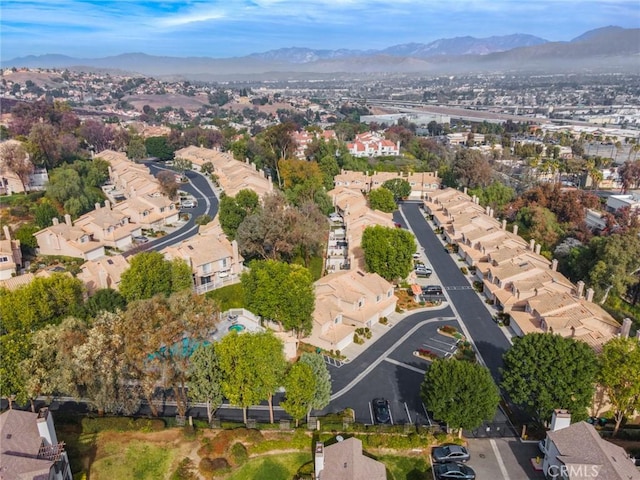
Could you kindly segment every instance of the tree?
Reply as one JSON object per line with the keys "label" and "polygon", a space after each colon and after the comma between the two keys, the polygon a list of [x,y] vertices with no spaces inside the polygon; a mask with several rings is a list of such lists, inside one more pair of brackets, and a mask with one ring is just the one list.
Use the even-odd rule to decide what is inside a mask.
{"label": "tree", "polygon": [[189,385],[189,397],[193,400],[206,403],[208,420],[211,425],[216,409],[221,405],[223,400],[222,387],[223,378],[215,348],[213,344],[200,344],[193,353],[190,359],[189,376],[188,387]]}
{"label": "tree", "polygon": [[41,229],[43,229],[52,225],[52,219],[59,217],[59,212],[51,202],[47,199],[43,199],[39,204],[35,206],[33,211],[34,215],[34,220],[37,226]]}
{"label": "tree", "polygon": [[563,232],[561,227],[557,220],[556,215],[547,208],[536,206],[524,207],[519,210],[516,216],[516,220],[528,231],[530,237],[548,248],[553,247],[557,242]]}
{"label": "tree", "polygon": [[174,172],[164,170],[159,172],[156,178],[158,181],[161,193],[171,199],[175,199],[179,188],[179,185],[177,181]]}
{"label": "tree", "polygon": [[99,289],[85,302],[85,309],[89,317],[94,317],[103,311],[115,313],[119,310],[124,310],[126,307],[126,301],[122,294],[116,290],[109,288],[102,288],[104,289]]}
{"label": "tree", "polygon": [[43,166],[50,169],[58,165],[61,161],[63,157],[63,151],[60,133],[54,126],[48,123],[36,123],[31,129],[28,137],[28,141],[26,147],[31,156],[33,162],[37,165]]}
{"label": "tree", "polygon": [[400,278],[406,278],[411,270],[413,262],[412,256],[416,249],[416,243],[413,235],[407,230],[376,225],[368,227],[364,230],[361,244],[365,255],[365,264],[368,271],[376,273],[389,281]]}
{"label": "tree", "polygon": [[370,209],[378,210],[389,213],[395,211],[397,207],[394,197],[394,194],[389,190],[383,187],[381,187],[370,191],[368,197]]}
{"label": "tree", "polygon": [[474,195],[479,198],[479,203],[484,206],[489,206],[495,210],[498,211],[514,199],[515,195],[514,189],[503,184],[502,182],[495,181],[485,188],[481,188],[469,189],[468,194],[472,196]]}
{"label": "tree", "polygon": [[221,226],[225,234],[231,239],[235,239],[237,229],[247,216],[252,214],[258,211],[260,205],[258,196],[253,190],[243,189],[238,192],[235,197],[223,195],[220,201],[219,216]]}
{"label": "tree", "polygon": [[179,157],[174,160],[174,167],[178,172],[181,176],[184,175],[184,172],[192,169],[193,165],[191,161],[187,159]]}
{"label": "tree", "polygon": [[172,293],[181,291],[192,287],[192,274],[191,269],[182,259],[166,260],[160,252],[143,252],[134,256],[130,261],[130,267],[122,274],[119,288],[120,292],[128,302],[136,300],[147,299],[159,294],[167,297]]}
{"label": "tree", "polygon": [[597,362],[593,350],[586,343],[548,333],[536,333],[514,338],[513,346],[503,356],[504,361],[502,386],[513,402],[520,405],[541,423],[547,423],[551,418],[552,412],[556,409],[567,409],[578,418],[585,414],[586,410],[592,399],[597,371]]}
{"label": "tree", "polygon": [[173,159],[174,154],[174,150],[168,143],[168,138],[165,136],[153,136],[145,139],[144,144],[148,156],[157,158],[162,161],[169,160]]}
{"label": "tree", "polygon": [[492,170],[491,166],[484,156],[478,151],[466,149],[461,149],[456,154],[452,167],[453,174],[460,186],[475,188],[480,187],[485,187],[489,185],[492,177]]}
{"label": "tree", "polygon": [[294,331],[300,334],[309,334],[312,327],[312,316],[315,305],[315,296],[312,277],[308,269],[296,264],[288,264],[273,260],[259,261],[252,261],[250,271],[242,274],[241,278],[247,307],[254,313],[279,324],[287,331]]}
{"label": "tree", "polygon": [[93,322],[84,342],[73,347],[72,368],[74,375],[74,387],[79,397],[89,398],[99,413],[118,413],[131,414],[137,411],[140,404],[139,395],[136,394],[132,379],[128,374],[124,343],[125,338],[124,331],[127,327],[121,314],[102,311]]}
{"label": "tree", "polygon": [[613,407],[615,423],[613,434],[615,436],[625,415],[632,415],[635,410],[640,410],[640,347],[636,339],[620,337],[609,341],[604,345],[600,360],[599,382],[604,388],[606,394]]}
{"label": "tree", "polygon": [[133,302],[129,304],[125,313],[125,319],[128,326],[125,330],[125,355],[132,374],[151,407],[153,415],[158,415],[158,410],[154,400],[158,384],[173,390],[179,415],[186,415],[188,400],[186,387],[189,373],[189,357],[197,347],[209,339],[214,330],[218,309],[214,301],[188,291],[174,293],[168,298],[158,295],[152,298]]}
{"label": "tree", "polygon": [[0,144],[0,158],[2,158],[2,164],[5,169],[17,176],[21,183],[24,191],[26,191],[29,179],[34,170],[34,165],[30,160],[22,143],[15,141],[8,141]]}
{"label": "tree", "polygon": [[385,181],[382,186],[393,193],[394,200],[397,201],[408,198],[411,193],[411,186],[408,181],[404,179],[397,178]]}
{"label": "tree", "polygon": [[232,332],[214,345],[219,362],[223,380],[222,387],[224,395],[232,405],[240,406],[243,410],[243,421],[247,422],[247,408],[267,399],[270,405],[270,419],[273,423],[273,414],[271,402],[273,394],[279,386],[280,380],[283,376],[286,364],[282,350],[282,342],[270,332],[237,334]]}
{"label": "tree", "polygon": [[316,380],[312,369],[307,363],[297,362],[291,366],[284,380],[285,398],[281,405],[285,411],[296,421],[296,427],[298,426],[300,418],[304,417],[310,409],[313,401],[316,387]]}
{"label": "tree", "polygon": [[147,152],[144,139],[138,135],[131,135],[126,149],[127,157],[132,160],[136,161],[141,160],[147,157]]}
{"label": "tree", "polygon": [[480,364],[453,359],[436,359],[430,366],[425,374],[424,380],[421,386],[421,396],[423,401],[432,411],[435,418],[445,422],[454,429],[465,429],[470,430],[478,427],[485,421],[492,419],[495,415],[500,398],[498,389],[488,369]]}
{"label": "tree", "polygon": [[312,409],[320,410],[324,408],[330,403],[331,389],[331,377],[325,361],[321,355],[313,353],[305,352],[300,357],[299,362],[309,365],[312,370],[315,381],[314,384],[315,386],[313,398],[309,403],[309,411]]}

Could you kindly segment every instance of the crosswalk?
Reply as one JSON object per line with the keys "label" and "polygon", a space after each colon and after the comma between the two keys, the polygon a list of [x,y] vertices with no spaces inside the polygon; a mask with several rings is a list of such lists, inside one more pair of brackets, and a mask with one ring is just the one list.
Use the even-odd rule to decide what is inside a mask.
{"label": "crosswalk", "polygon": [[336,368],[340,368],[346,363],[342,361],[326,355],[323,355],[325,362],[330,366],[332,366]]}
{"label": "crosswalk", "polygon": [[471,290],[474,288],[471,286],[467,285],[464,285],[460,286],[447,286],[443,288],[448,291],[463,290]]}

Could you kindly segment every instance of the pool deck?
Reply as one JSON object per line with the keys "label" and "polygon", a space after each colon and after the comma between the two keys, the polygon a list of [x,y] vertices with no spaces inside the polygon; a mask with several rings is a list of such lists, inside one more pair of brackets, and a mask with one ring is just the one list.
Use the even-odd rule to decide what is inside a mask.
{"label": "pool deck", "polygon": [[228,329],[234,325],[240,325],[244,327],[246,332],[261,332],[266,330],[254,321],[242,315],[238,315],[235,319],[231,316],[225,315],[220,323],[217,325],[216,330],[211,337],[213,341],[219,341],[231,331]]}

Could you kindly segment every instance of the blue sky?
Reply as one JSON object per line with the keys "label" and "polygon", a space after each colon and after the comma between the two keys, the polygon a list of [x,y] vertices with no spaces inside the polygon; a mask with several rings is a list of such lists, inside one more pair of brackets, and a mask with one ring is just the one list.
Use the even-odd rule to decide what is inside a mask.
{"label": "blue sky", "polygon": [[553,41],[569,40],[591,29],[611,25],[633,28],[640,28],[640,0],[632,0],[315,0],[1,0],[0,5],[0,57],[6,60],[20,56],[56,53],[79,57],[99,57],[131,52],[141,52],[155,55],[229,57],[286,47],[376,49],[409,42],[427,43],[437,39],[468,35],[476,37],[528,33]]}

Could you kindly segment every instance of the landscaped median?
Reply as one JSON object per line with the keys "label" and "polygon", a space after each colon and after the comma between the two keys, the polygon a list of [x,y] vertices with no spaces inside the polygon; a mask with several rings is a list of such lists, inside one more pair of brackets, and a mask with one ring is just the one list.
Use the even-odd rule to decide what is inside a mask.
{"label": "landscaped median", "polygon": [[134,419],[123,417],[107,417],[85,418],[58,416],[59,438],[66,443],[75,478],[96,480],[116,478],[130,478],[149,479],[164,478],[191,480],[199,477],[234,480],[250,478],[267,478],[271,480],[310,479],[313,468],[312,450],[316,442],[322,442],[327,446],[336,443],[338,434],[343,438],[355,437],[361,440],[365,453],[385,464],[390,479],[402,480],[412,478],[418,471],[423,478],[429,473],[427,455],[433,445],[456,440],[442,433],[433,433],[427,427],[405,426],[362,425],[348,422],[348,412],[318,418],[319,431],[302,428],[281,430],[280,424],[258,424],[256,429],[248,429],[243,426],[228,424],[227,428],[213,429],[201,421],[195,421],[194,426],[180,427],[170,426],[174,419]]}

